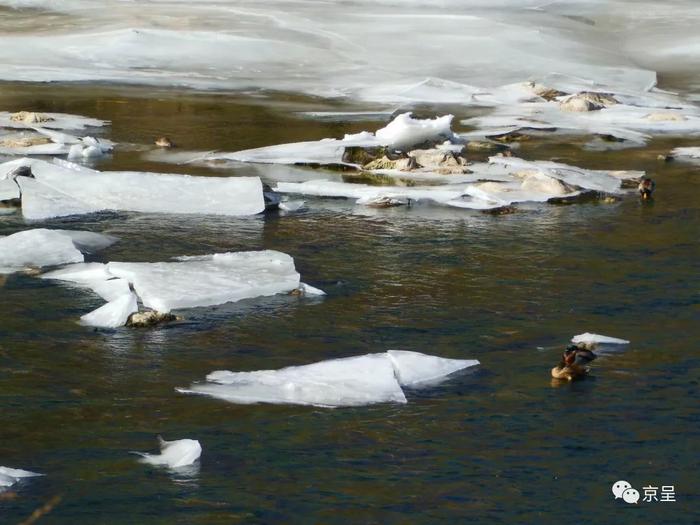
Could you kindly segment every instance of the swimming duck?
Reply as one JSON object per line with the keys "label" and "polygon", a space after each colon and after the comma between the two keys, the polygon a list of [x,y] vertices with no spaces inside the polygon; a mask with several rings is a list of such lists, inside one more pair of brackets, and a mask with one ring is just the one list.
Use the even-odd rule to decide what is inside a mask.
{"label": "swimming duck", "polygon": [[655,182],[651,178],[647,177],[642,177],[642,178],[639,184],[638,189],[643,200],[648,200],[652,198],[652,195],[655,189]]}
{"label": "swimming duck", "polygon": [[588,372],[587,364],[594,360],[597,356],[590,350],[574,345],[569,345],[563,353],[561,362],[557,366],[552,369],[551,374],[553,378],[570,381],[576,379],[582,378],[586,376]]}
{"label": "swimming duck", "polygon": [[155,141],[155,145],[156,145],[163,148],[173,148],[174,146],[173,142],[167,137],[163,136],[158,138]]}

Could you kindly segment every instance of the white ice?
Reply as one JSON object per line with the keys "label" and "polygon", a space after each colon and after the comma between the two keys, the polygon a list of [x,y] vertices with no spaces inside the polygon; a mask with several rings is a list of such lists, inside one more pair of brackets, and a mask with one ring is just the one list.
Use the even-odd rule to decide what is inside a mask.
{"label": "white ice", "polygon": [[299,287],[300,277],[296,271],[292,257],[280,252],[268,250],[257,252],[231,252],[198,257],[188,257],[176,262],[136,263],[110,262],[107,267],[110,274],[130,282],[144,306],[164,313],[175,309],[216,305],[251,298],[289,292]]}
{"label": "white ice", "polygon": [[[138,311],[137,296],[130,292],[127,284],[125,294],[119,295],[114,299],[93,311],[85,315],[81,316],[81,325],[106,328],[117,328],[125,325],[130,315]],[[110,293],[114,292],[111,289]]]}
{"label": "white ice", "polygon": [[137,452],[136,454],[142,456],[141,462],[157,466],[161,466],[173,469],[189,466],[199,459],[201,455],[202,449],[201,445],[198,440],[188,439],[183,439],[171,441],[166,441],[159,437],[158,439],[161,452],[160,454],[153,454]]}
{"label": "white ice", "polygon": [[[30,164],[34,178],[18,177],[22,192],[22,212],[25,218],[34,220],[106,210],[116,210],[157,213],[203,214],[222,215],[250,215],[262,212],[264,208],[262,185],[258,177],[200,177],[140,172],[102,172],[86,169],[73,169],[70,164],[60,165],[33,159]],[[159,195],[155,200],[152,195]]]}
{"label": "white ice", "polygon": [[138,311],[137,299],[147,308],[166,313],[174,309],[210,306],[252,298],[290,292],[298,288],[308,295],[324,295],[323,291],[300,282],[292,257],[279,251],[268,251],[226,253],[180,258],[174,262],[140,263],[111,262],[106,264],[96,263],[75,264],[43,274],[41,278],[65,281],[89,289],[106,300],[107,304],[81,317],[82,324],[99,327],[112,328],[124,325],[132,313]]}
{"label": "white ice", "polygon": [[0,5],[32,8],[33,29],[17,30],[26,15],[23,10],[5,12],[0,27],[4,35],[0,54],[0,79],[27,81],[94,81],[226,89],[258,88],[380,100],[448,102],[469,101],[474,91],[487,91],[493,87],[533,79],[544,79],[553,73],[593,79],[604,85],[642,90],[656,82],[652,69],[663,66],[673,71],[695,71],[698,42],[695,32],[699,10],[688,0],[630,6],[626,0],[576,0],[571,2],[456,0],[396,0],[332,2],[274,0],[226,2],[212,0],[143,2],[72,0],[3,0]]}
{"label": "white ice", "polygon": [[12,486],[22,479],[32,477],[42,476],[42,474],[35,473],[30,471],[0,466],[0,491],[8,488]]}
{"label": "white ice", "polygon": [[403,403],[407,401],[401,386],[413,386],[421,383],[436,382],[457,371],[479,364],[476,360],[450,360],[412,352],[392,351],[387,353],[371,354],[354,357],[322,361],[308,365],[289,367],[278,370],[267,370],[248,372],[215,371],[208,375],[206,383],[194,384],[188,389],[178,389],[181,393],[202,394],[239,404],[268,403],[310,405],[325,407],[358,406],[388,402]]}
{"label": "white ice", "polygon": [[20,195],[19,187],[15,181],[6,179],[0,179],[0,202],[12,200],[19,199]]}
{"label": "white ice", "polygon": [[572,338],[571,342],[575,344],[588,344],[592,345],[601,344],[629,344],[630,341],[622,339],[587,332],[582,334],[577,335]]}
{"label": "white ice", "polygon": [[51,120],[39,123],[34,122],[26,123],[22,121],[15,121],[11,119],[13,113],[9,112],[0,112],[0,127],[20,129],[36,129],[38,126],[52,130],[71,130],[80,131],[92,127],[102,127],[108,125],[108,121],[83,116],[59,113],[50,113],[36,112],[51,119]]}
{"label": "white ice", "polygon": [[406,150],[425,141],[434,141],[439,139],[448,140],[454,138],[451,126],[453,115],[447,115],[433,119],[414,119],[410,113],[404,113],[399,115],[386,126],[376,131],[375,135],[381,144],[395,149]]}
{"label": "white ice", "polygon": [[23,231],[4,237],[0,237],[0,273],[7,273],[21,270],[27,267],[41,267],[83,262],[84,258],[82,251],[88,251],[103,248],[114,242],[114,238],[90,232],[78,232],[66,230],[33,229]]}
{"label": "white ice", "polygon": [[696,162],[700,161],[700,147],[679,147],[673,149],[670,154],[673,158],[687,161],[692,162]]}

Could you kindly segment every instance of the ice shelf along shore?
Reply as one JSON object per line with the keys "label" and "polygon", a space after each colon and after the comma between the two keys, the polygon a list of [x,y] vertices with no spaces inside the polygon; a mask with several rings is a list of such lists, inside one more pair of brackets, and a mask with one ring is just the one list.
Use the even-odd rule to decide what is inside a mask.
{"label": "ice shelf along shore", "polygon": [[5,237],[0,237],[0,273],[10,273],[27,269],[55,266],[70,263],[80,263],[84,261],[84,253],[91,253],[105,248],[116,242],[117,238],[87,231],[39,229],[24,230]]}
{"label": "ice shelf along shore", "polygon": [[[101,172],[58,159],[53,162],[25,158],[0,164],[0,193],[10,200],[20,200],[22,213],[26,219],[37,220],[109,210],[144,212],[149,213],[205,214],[236,216],[252,215],[262,212],[265,208],[262,185],[259,177],[202,177],[140,172]],[[18,187],[13,191],[12,182]]]}
{"label": "ice shelf along shore", "polygon": [[301,283],[292,256],[276,251],[222,253],[202,256],[185,256],[171,262],[145,263],[131,263],[121,262],[76,264],[43,274],[41,278],[68,282],[91,290],[108,302],[104,306],[83,316],[81,320],[84,325],[108,328],[114,328],[125,325],[132,314],[137,313],[140,302],[144,308],[163,314],[173,310],[217,305],[252,298],[292,292],[298,289],[300,294],[321,295],[322,291]]}
{"label": "ice shelf along shore", "polygon": [[[679,0],[661,5],[652,0],[626,1],[579,0],[567,2],[543,2],[539,0],[432,0],[331,2],[271,0],[264,2],[245,1],[234,4],[211,0],[188,2],[169,0],[148,3],[105,0],[97,4],[88,0],[2,0],[0,5],[6,6],[0,26],[5,35],[0,53],[0,79],[19,81],[96,81],[225,89],[266,89],[375,100],[449,102],[489,95],[492,88],[530,78],[554,81],[561,75],[593,79],[612,89],[643,90],[654,84],[657,72],[688,75],[696,69],[699,39],[695,30],[700,19],[700,7],[693,0]],[[25,8],[31,7],[37,30],[24,29]]]}
{"label": "ice shelf along shore", "polygon": [[455,372],[479,365],[477,360],[448,359],[415,352],[391,350],[387,352],[323,361],[307,365],[290,367],[277,370],[266,370],[247,372],[216,371],[209,374],[205,383],[195,383],[191,387],[176,389],[181,393],[205,395],[234,403],[243,404],[264,403],[310,405],[325,407],[360,406],[386,402],[406,403],[407,400],[402,387],[415,388],[425,387],[439,383]]}

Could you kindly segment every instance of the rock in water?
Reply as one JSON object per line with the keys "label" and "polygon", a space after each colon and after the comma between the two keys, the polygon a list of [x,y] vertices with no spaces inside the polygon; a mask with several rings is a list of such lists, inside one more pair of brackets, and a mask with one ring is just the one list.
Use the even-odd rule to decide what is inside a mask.
{"label": "rock in water", "polygon": [[564,98],[560,102],[559,107],[562,111],[577,112],[585,112],[598,110],[618,104],[618,101],[610,94],[590,92],[582,92]]}
{"label": "rock in water", "polygon": [[136,452],[136,454],[141,455],[141,462],[157,466],[163,466],[169,468],[178,468],[188,466],[192,464],[200,458],[202,450],[199,441],[191,439],[184,439],[172,441],[165,441],[159,435],[158,439],[161,451],[160,455]]}
{"label": "rock in water", "polygon": [[132,314],[128,319],[126,326],[139,328],[150,327],[182,319],[182,318],[171,313],[165,313],[154,311],[147,311],[143,312],[137,312]]}

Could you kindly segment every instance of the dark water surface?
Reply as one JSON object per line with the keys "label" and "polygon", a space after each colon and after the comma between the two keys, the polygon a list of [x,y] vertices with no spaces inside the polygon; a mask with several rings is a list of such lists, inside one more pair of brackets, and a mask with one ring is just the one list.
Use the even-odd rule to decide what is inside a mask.
{"label": "dark water surface", "polygon": [[[688,165],[658,162],[657,154],[689,141],[656,141],[644,150],[596,153],[553,141],[525,144],[519,154],[527,158],[558,159],[588,167],[649,170],[659,183],[656,202],[642,205],[634,196],[614,204],[527,207],[514,215],[495,217],[470,212],[421,209],[363,210],[346,201],[307,199],[307,208],[295,214],[239,219],[118,213],[43,222],[35,226],[93,230],[119,236],[120,242],[89,260],[160,261],[176,255],[276,248],[293,256],[303,280],[329,293],[321,300],[284,296],[181,312],[186,320],[156,330],[89,330],[75,321],[103,301],[87,292],[17,273],[0,280],[0,464],[44,473],[0,499],[0,523],[18,523],[56,494],[63,498],[41,524],[395,523],[700,523],[699,426],[700,312],[700,169]],[[155,136],[167,134],[185,150],[232,150],[298,140],[309,140],[379,127],[381,122],[321,122],[297,117],[293,112],[333,109],[328,102],[281,95],[269,98],[81,87],[4,85],[0,91],[0,110],[65,111],[113,120],[105,136],[122,143],[150,144]],[[396,348],[455,358],[478,358],[483,366],[432,389],[408,392],[408,404],[336,409],[262,405],[242,406],[174,392],[213,371],[269,369]],[[632,340],[628,351],[596,361],[590,380],[554,386],[548,375],[569,337],[587,330]],[[142,465],[128,452],[154,450],[159,432],[168,439],[199,438],[204,449],[199,470],[176,474]],[[642,492],[643,485],[675,485],[677,503],[615,502],[609,487],[622,478]],[[144,161],[139,153],[122,151],[97,167],[224,175],[250,172],[174,166]],[[16,214],[0,216],[0,236],[29,227]]]}

